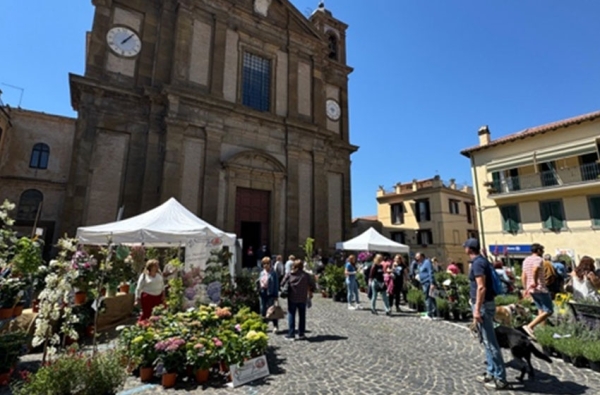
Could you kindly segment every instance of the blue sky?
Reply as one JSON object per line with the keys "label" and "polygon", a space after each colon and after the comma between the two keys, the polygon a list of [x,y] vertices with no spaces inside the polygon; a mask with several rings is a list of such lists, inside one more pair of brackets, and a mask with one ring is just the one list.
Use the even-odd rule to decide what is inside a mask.
{"label": "blue sky", "polygon": [[[427,0],[327,0],[326,5],[336,17],[350,25],[348,32],[348,63],[356,69],[350,77],[350,105],[351,141],[361,148],[352,158],[353,217],[376,213],[375,193],[379,185],[390,187],[397,182],[439,175],[443,178],[471,183],[469,163],[458,151],[477,143],[476,132],[481,125],[488,124],[494,138],[533,126],[600,109],[600,53],[598,49],[600,0],[565,1],[561,0]],[[0,35],[3,39],[0,66],[0,87],[4,92],[3,101],[13,106],[18,105],[20,92],[1,83],[25,88],[22,107],[57,114],[76,116],[70,105],[68,73],[83,73],[85,32],[91,28],[93,9],[90,0],[4,1],[0,15]],[[302,14],[317,7],[318,0],[293,0]]]}

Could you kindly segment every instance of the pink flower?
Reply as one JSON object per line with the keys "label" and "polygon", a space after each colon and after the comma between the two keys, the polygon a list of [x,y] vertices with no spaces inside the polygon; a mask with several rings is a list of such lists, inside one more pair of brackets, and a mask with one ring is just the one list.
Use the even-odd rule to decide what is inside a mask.
{"label": "pink flower", "polygon": [[215,337],[215,338],[212,339],[216,347],[222,347],[223,345],[222,341]]}
{"label": "pink flower", "polygon": [[195,345],[194,348],[195,349],[197,350],[202,348],[204,347],[203,344],[199,343]]}
{"label": "pink flower", "polygon": [[235,327],[235,328],[237,332],[241,332],[241,325],[239,324],[238,323]]}
{"label": "pink flower", "polygon": [[83,265],[85,269],[88,269],[92,266],[88,263],[86,263]]}

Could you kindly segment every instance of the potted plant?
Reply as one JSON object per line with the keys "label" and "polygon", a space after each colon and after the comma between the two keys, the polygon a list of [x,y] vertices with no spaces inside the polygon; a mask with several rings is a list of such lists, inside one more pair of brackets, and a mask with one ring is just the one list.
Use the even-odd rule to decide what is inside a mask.
{"label": "potted plant", "polygon": [[17,278],[7,278],[9,279],[0,278],[0,320],[9,319],[13,317],[13,311],[15,306],[18,302],[22,293],[23,283]]}
{"label": "potted plant", "polygon": [[600,372],[600,340],[597,340],[586,343],[583,349],[583,356],[589,361],[589,366],[592,370],[596,372]]}
{"label": "potted plant", "polygon": [[[153,365],[157,358],[158,354],[155,348],[156,342],[153,329],[145,328],[138,324],[129,331],[129,333],[132,338],[129,343],[130,356],[134,364],[140,367],[140,378],[142,382],[150,381],[153,375],[154,371]],[[126,337],[128,333],[127,329],[124,331]],[[125,342],[127,342],[127,338],[125,338]]]}
{"label": "potted plant", "polygon": [[21,330],[17,332],[5,333],[0,335],[0,384],[9,381],[10,376],[16,365],[23,349],[27,342],[27,334]]}
{"label": "potted plant", "polygon": [[362,271],[358,271],[356,275],[356,280],[358,284],[360,292],[366,293],[367,291],[367,282],[365,278],[364,274]]}
{"label": "potted plant", "polygon": [[162,380],[162,384],[164,388],[169,388],[174,387],[178,374],[185,365],[186,356],[185,353],[185,340],[179,337],[171,337],[156,343],[154,347],[158,355],[157,363],[161,364],[163,369]]}
{"label": "potted plant", "polygon": [[187,365],[192,367],[196,380],[200,384],[205,383],[209,379],[210,367],[215,363],[214,356],[214,347],[212,347],[212,342],[204,338],[202,338],[195,341],[191,342],[186,345],[186,357]]}
{"label": "potted plant", "polygon": [[450,318],[449,315],[449,305],[447,300],[443,298],[437,297],[436,300],[436,304],[438,317],[448,320]]}
{"label": "potted plant", "polygon": [[537,340],[545,354],[549,356],[553,356],[554,349],[553,345],[555,341],[553,337],[554,332],[554,328],[548,325],[542,326],[541,325],[535,328],[535,335]]}

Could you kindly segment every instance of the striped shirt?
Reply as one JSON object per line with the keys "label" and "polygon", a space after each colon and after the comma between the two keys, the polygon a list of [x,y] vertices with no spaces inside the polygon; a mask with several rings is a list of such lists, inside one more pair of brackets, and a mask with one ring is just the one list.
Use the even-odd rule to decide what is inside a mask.
{"label": "striped shirt", "polygon": [[[543,258],[537,255],[533,254],[525,259],[523,263],[522,269],[526,276],[526,283],[523,287],[531,293],[547,293],[548,291],[545,281],[545,276],[543,268]],[[534,268],[538,267],[537,276],[537,286],[538,287],[534,288]]]}

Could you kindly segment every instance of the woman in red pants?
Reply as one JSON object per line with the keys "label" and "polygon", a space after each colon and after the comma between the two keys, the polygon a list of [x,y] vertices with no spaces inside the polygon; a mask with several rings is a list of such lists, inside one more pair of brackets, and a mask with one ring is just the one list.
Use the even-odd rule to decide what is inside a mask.
{"label": "woman in red pants", "polygon": [[146,263],[145,271],[140,275],[136,290],[136,304],[141,304],[142,313],[139,319],[141,321],[149,319],[152,314],[152,310],[157,306],[163,303],[165,298],[164,291],[164,281],[162,276],[159,272],[159,261],[153,258]]}

